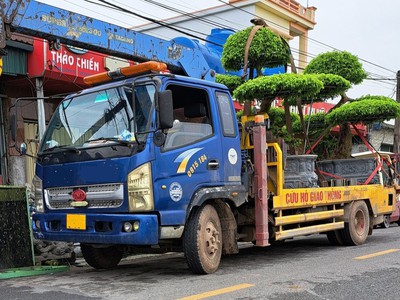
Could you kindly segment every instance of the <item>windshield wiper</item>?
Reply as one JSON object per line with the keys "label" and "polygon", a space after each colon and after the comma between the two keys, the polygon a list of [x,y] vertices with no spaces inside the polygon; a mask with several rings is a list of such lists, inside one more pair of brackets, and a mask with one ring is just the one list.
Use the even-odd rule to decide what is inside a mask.
{"label": "windshield wiper", "polygon": [[80,151],[77,147],[68,145],[57,145],[43,150],[42,152],[49,152],[55,150],[65,150],[67,151],[79,153]]}
{"label": "windshield wiper", "polygon": [[129,146],[131,145],[133,141],[129,141],[121,139],[114,137],[99,137],[101,138],[92,139],[85,141],[84,144],[88,143],[97,142],[103,142],[105,143],[111,141],[111,142],[115,142],[122,145]]}

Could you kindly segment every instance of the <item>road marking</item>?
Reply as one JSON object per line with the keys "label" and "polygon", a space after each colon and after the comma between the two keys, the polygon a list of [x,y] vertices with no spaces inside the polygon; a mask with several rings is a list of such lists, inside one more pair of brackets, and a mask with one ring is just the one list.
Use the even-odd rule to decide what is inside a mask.
{"label": "road marking", "polygon": [[244,283],[246,284],[241,284],[224,288],[199,294],[194,295],[179,299],[180,300],[193,300],[202,299],[219,295],[236,291],[242,289],[251,287],[255,286],[254,284],[250,284]]}
{"label": "road marking", "polygon": [[382,251],[366,255],[357,257],[353,258],[359,260],[368,259],[374,257],[391,253],[400,251],[400,249],[390,249],[388,250]]}

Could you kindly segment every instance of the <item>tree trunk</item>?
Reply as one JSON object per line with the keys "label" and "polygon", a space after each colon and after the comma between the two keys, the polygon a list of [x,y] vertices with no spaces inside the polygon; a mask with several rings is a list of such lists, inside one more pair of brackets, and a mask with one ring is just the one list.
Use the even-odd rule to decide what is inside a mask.
{"label": "tree trunk", "polygon": [[261,102],[260,109],[260,113],[268,113],[271,107],[272,103],[274,99],[263,99]]}
{"label": "tree trunk", "polygon": [[[290,137],[293,137],[293,130],[291,117],[290,112],[290,106],[288,102],[289,101],[284,100],[285,121],[287,131]],[[289,145],[289,153],[292,155],[296,154],[296,150],[293,144],[291,145]]]}
{"label": "tree trunk", "polygon": [[349,123],[345,123],[340,126],[339,135],[338,147],[335,156],[336,159],[341,159],[348,158],[351,156],[352,144],[352,136],[351,132],[350,125]]}
{"label": "tree trunk", "polygon": [[243,110],[243,114],[244,116],[248,116],[251,115],[251,101],[247,101],[247,99],[244,103]]}

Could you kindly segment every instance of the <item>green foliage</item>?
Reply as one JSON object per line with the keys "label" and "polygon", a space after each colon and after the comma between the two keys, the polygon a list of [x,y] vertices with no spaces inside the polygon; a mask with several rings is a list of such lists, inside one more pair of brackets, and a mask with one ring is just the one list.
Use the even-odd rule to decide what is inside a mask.
{"label": "green foliage", "polygon": [[241,78],[242,77],[229,75],[221,74],[216,74],[216,78],[215,78],[217,83],[223,84],[228,87],[229,91],[233,91],[245,81]]}
{"label": "green foliage", "polygon": [[[315,113],[317,114],[308,115],[304,116],[305,125],[308,130],[307,134],[310,145],[307,145],[306,149],[310,148],[320,137],[321,135],[329,125],[326,119],[327,113]],[[327,159],[334,158],[336,149],[338,145],[338,137],[334,135],[330,134],[323,137],[319,142],[314,149],[312,153],[318,155],[318,159]],[[304,138],[304,133],[303,129],[299,120],[292,123],[293,124],[294,135],[298,137]]]}
{"label": "green foliage", "polygon": [[240,122],[242,115],[243,117],[243,109],[241,110],[236,112],[236,116],[237,120],[239,120]]}
{"label": "green foliage", "polygon": [[[330,134],[324,137],[323,137],[313,150],[312,153],[318,155],[318,159],[320,160],[329,159],[334,159],[338,157],[336,157],[336,153],[338,146],[339,140],[337,135],[334,135]],[[313,138],[309,138],[311,145],[315,143],[316,139],[320,136]],[[308,146],[307,149],[309,148]]]}
{"label": "green foliage", "polygon": [[[268,113],[269,118],[270,122],[270,127],[272,132],[275,137],[281,137],[285,139],[286,142],[290,138],[286,129],[285,118],[285,113],[283,109],[275,107],[271,107]],[[299,122],[300,119],[298,115],[294,113],[289,114],[293,123]]]}
{"label": "green foliage", "polygon": [[343,93],[351,87],[351,83],[349,81],[338,75],[330,74],[324,74],[315,74],[319,80],[323,82],[323,87],[320,91],[315,97],[309,98],[303,98],[302,101],[303,104],[307,104],[313,102],[320,102],[330,98],[333,98]]}
{"label": "green foliage", "polygon": [[318,94],[323,87],[323,83],[314,75],[308,75],[287,73],[285,74],[274,74],[276,75],[258,77],[252,80],[249,80],[237,88],[233,94],[236,99],[243,101],[247,99],[275,99],[276,97],[280,97],[288,101],[292,105],[296,103],[295,100],[298,98],[310,98]]}
{"label": "green foliage", "polygon": [[359,84],[367,77],[367,73],[363,70],[362,65],[359,61],[357,57],[350,53],[345,51],[333,51],[320,54],[316,57],[312,59],[305,69],[304,74],[322,73],[329,74],[333,74],[341,76],[353,84]]}
{"label": "green foliage", "polygon": [[371,96],[367,95],[357,100],[346,104],[330,112],[327,116],[327,121],[333,125],[338,125],[347,122],[369,124],[400,117],[400,104],[390,98],[382,96]]}
{"label": "green foliage", "polygon": [[[328,114],[324,113],[320,112],[320,113],[313,114],[304,116],[304,121],[305,125],[308,129],[308,135],[311,136],[320,135],[328,125],[326,122],[326,115]],[[294,122],[293,123],[293,130],[295,134],[304,133],[301,124],[300,119],[299,119]]]}
{"label": "green foliage", "polygon": [[[256,69],[260,69],[263,67],[275,67],[285,65],[289,62],[289,51],[279,36],[278,36],[268,28],[260,28],[256,33],[249,49],[248,62],[248,66]],[[243,68],[244,64],[244,56],[246,43],[249,35],[253,27],[248,27],[248,28],[238,32],[230,36],[224,46],[221,60],[223,67],[227,70],[237,71]]]}

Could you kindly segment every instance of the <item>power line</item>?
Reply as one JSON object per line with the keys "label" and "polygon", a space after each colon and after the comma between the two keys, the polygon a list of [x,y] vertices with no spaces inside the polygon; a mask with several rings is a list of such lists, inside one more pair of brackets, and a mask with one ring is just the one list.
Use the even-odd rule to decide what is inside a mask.
{"label": "power line", "polygon": [[[99,0],[103,5],[103,7],[110,8],[128,14],[133,15],[139,18],[147,20],[151,22],[178,32],[197,39],[204,41],[211,42],[197,35],[186,32],[188,31],[194,32],[206,36],[209,35],[208,34],[188,28],[183,26],[173,25],[169,24],[164,21],[160,21],[131,11],[127,9],[104,0]],[[226,27],[225,24],[209,20],[206,18],[195,15],[195,14],[183,11],[164,4],[159,3],[153,0],[141,0],[159,7],[185,16],[189,18],[194,20],[203,22],[210,25],[215,26]],[[227,3],[221,0],[217,0],[225,5],[228,5],[234,8],[244,12],[254,17],[262,18],[261,17],[247,11],[230,3]],[[305,55],[305,56],[313,59],[316,55],[308,52],[306,53],[298,49],[292,47],[292,52]],[[311,38],[307,37],[308,40],[324,46],[333,50],[340,51],[336,48],[324,43]],[[359,57],[360,60],[379,68],[393,73],[395,72],[379,65],[366,60]],[[267,21],[270,23],[282,28],[286,30],[286,28],[281,25],[271,21]],[[86,2],[93,3],[100,5],[99,3],[96,3],[90,0],[85,0]],[[382,75],[374,74],[379,77],[383,77]],[[219,19],[227,21],[226,19],[221,18]],[[235,30],[237,29],[231,27],[230,29]],[[377,79],[370,79],[373,80],[380,81]],[[138,11],[136,7],[134,11]],[[300,61],[306,63],[308,61]],[[217,43],[213,43],[217,45]],[[221,44],[218,46],[222,46]]]}
{"label": "power line", "polygon": [[[102,0],[97,0],[100,2],[107,5],[107,6],[111,7],[116,10],[139,17],[146,20],[160,25],[161,26],[174,30],[178,32],[197,39],[209,42],[210,43],[215,44],[219,46],[220,45],[210,41],[208,41],[205,39],[185,31],[175,28],[164,22],[148,17],[139,14],[132,11],[130,11],[122,7],[109,2],[110,1]],[[84,0],[88,2],[91,0]]]}
{"label": "power line", "polygon": [[[249,12],[228,2],[229,3],[222,1],[224,0],[217,0],[220,2],[228,5],[236,9],[238,9],[251,15],[263,19],[262,17],[255,14]],[[310,41],[312,41],[336,51],[341,51],[339,49],[327,44],[309,37],[307,36],[306,38]],[[389,69],[369,61],[361,58],[358,58],[362,61],[390,72],[395,73],[395,71]],[[286,30],[287,28],[279,24],[269,20],[268,22]]]}

